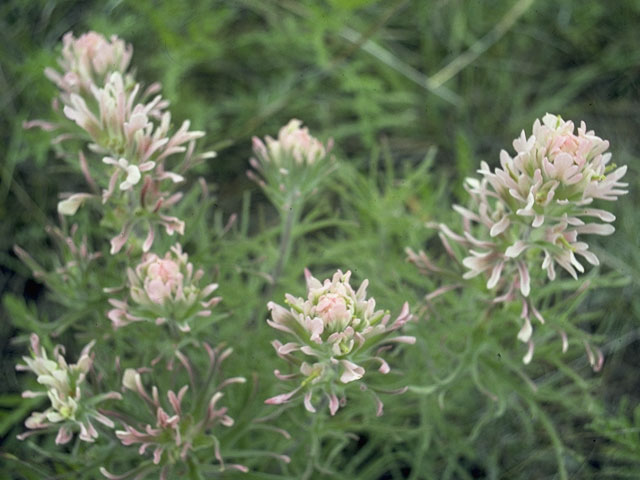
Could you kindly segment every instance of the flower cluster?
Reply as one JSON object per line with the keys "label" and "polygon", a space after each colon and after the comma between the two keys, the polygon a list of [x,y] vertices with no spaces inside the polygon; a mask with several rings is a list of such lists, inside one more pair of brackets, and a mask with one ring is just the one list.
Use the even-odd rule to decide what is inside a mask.
{"label": "flower cluster", "polygon": [[[293,341],[283,344],[277,340],[272,343],[278,355],[298,368],[298,372],[286,376],[276,369],[275,375],[282,380],[296,379],[300,384],[289,393],[278,395],[267,400],[267,404],[279,404],[289,402],[299,391],[304,391],[304,407],[311,412],[316,412],[312,399],[315,392],[324,393],[329,402],[330,414],[335,414],[341,403],[347,402],[344,393],[346,384],[362,379],[366,372],[365,366],[375,365],[378,371],[386,375],[390,370],[389,364],[379,355],[393,342],[415,343],[415,336],[395,336],[395,332],[411,319],[408,304],[404,304],[401,313],[393,323],[389,325],[390,313],[375,309],[375,299],[366,297],[367,279],[363,282],[358,290],[354,291],[349,282],[351,273],[338,270],[331,280],[327,279],[322,283],[311,275],[309,270],[305,271],[308,293],[306,299],[285,295],[289,310],[271,301],[268,305],[272,319],[267,321],[270,326],[293,336]],[[382,403],[374,393],[378,406],[378,415],[382,414]]]}
{"label": "flower cluster", "polygon": [[291,119],[289,123],[280,129],[277,140],[269,136],[265,137],[266,145],[259,139],[254,137],[254,150],[256,154],[263,163],[272,163],[281,168],[285,168],[293,163],[295,165],[306,166],[312,165],[326,156],[327,150],[321,142],[309,134],[308,128],[302,126],[302,122],[297,119]]}
{"label": "flower cluster", "polygon": [[[94,408],[96,404],[108,399],[121,399],[120,393],[112,392],[91,398],[83,398],[83,382],[93,363],[91,351],[95,341],[90,342],[82,351],[77,364],[68,364],[64,357],[64,349],[60,344],[53,349],[53,359],[49,358],[37,335],[31,334],[31,357],[22,357],[26,365],[17,365],[16,369],[22,371],[31,371],[37,375],[37,382],[45,387],[46,391],[24,391],[22,397],[27,398],[46,396],[50,399],[51,406],[43,412],[34,412],[24,423],[29,429],[50,431],[57,428],[58,432],[55,440],[56,444],[65,444],[72,439],[74,431],[80,430],[79,439],[88,442],[94,442],[98,433],[91,420],[95,420],[110,428],[115,427],[113,422]],[[17,437],[22,439],[36,432],[28,432]]]}
{"label": "flower cluster", "polygon": [[611,224],[616,217],[608,211],[590,207],[594,200],[615,200],[625,192],[626,183],[619,182],[628,169],[610,164],[611,154],[606,152],[610,144],[588,130],[583,121],[576,132],[573,123],[555,115],[548,114],[534,122],[532,135],[528,139],[524,132],[513,143],[516,153],[513,157],[503,150],[500,155],[500,167],[493,170],[483,161],[480,169],[481,179],[467,178],[465,187],[472,197],[473,210],[455,205],[454,209],[463,217],[464,234],[457,234],[444,224],[438,225],[443,241],[451,240],[469,251],[462,263],[468,269],[463,278],[487,275],[487,289],[495,289],[499,292],[494,301],[499,302],[521,299],[523,324],[517,338],[530,346],[523,360],[526,364],[531,360],[533,352],[531,313],[543,324],[545,320],[527,299],[531,291],[530,262],[539,261],[549,280],[555,280],[557,264],[575,278],[585,270],[583,265],[578,259],[578,255],[592,265],[598,265],[598,258],[579,236],[583,234],[611,235],[615,229]]}
{"label": "flower cluster", "polygon": [[[527,266],[521,255],[528,250],[540,251],[543,256],[542,266],[551,281],[555,278],[555,263],[575,277],[585,269],[575,255],[581,255],[589,264],[598,265],[598,259],[588,248],[588,243],[577,240],[580,234],[610,235],[615,229],[610,223],[616,218],[609,211],[587,207],[596,199],[613,200],[625,192],[625,184],[618,181],[626,174],[627,167],[608,166],[612,155],[606,152],[610,144],[587,129],[583,121],[576,135],[573,123],[564,121],[558,116],[546,114],[542,122],[535,120],[532,137],[527,138],[524,132],[513,143],[516,153],[513,158],[504,150],[500,154],[501,167],[492,171],[484,161],[481,165],[482,180],[467,179],[467,187],[478,210],[472,211],[457,206],[456,210],[468,221],[482,225],[485,239],[476,239],[468,228],[463,239],[444,228],[443,230],[450,238],[480,250],[473,250],[463,263],[469,270],[467,278],[489,271],[488,288],[494,288],[499,282],[503,268],[507,262],[515,262],[519,271],[518,285],[524,297],[529,293]],[[586,223],[595,218],[606,223]]]}
{"label": "flower cluster", "polygon": [[[203,131],[191,131],[188,119],[172,134],[171,114],[166,109],[170,104],[159,95],[160,85],[156,83],[145,89],[126,71],[132,54],[132,48],[114,36],[109,42],[100,34],[90,32],[75,39],[72,34],[65,35],[62,57],[59,61],[63,73],[48,69],[47,76],[59,87],[64,116],[74,123],[62,122],[58,125],[35,121],[26,125],[64,130],[55,142],[79,137],[100,160],[88,161],[80,150],[80,167],[90,187],[96,192],[102,189],[101,201],[104,206],[104,224],[120,233],[111,239],[111,254],[119,252],[133,234],[144,236],[141,247],[146,253],[151,248],[157,226],[164,228],[167,234],[183,233],[184,223],[179,219],[162,212],[180,200],[181,193],[172,194],[173,184],[183,181],[183,173],[198,162],[215,156],[214,151],[194,155],[196,140],[204,136]],[[71,216],[86,202],[97,197],[94,193],[68,193],[58,205],[59,214]],[[170,170],[166,165],[167,159],[173,159],[179,153],[182,160]]]}
{"label": "flower cluster", "polygon": [[75,39],[72,32],[68,32],[63,38],[62,56],[58,61],[62,74],[51,68],[45,69],[45,75],[52,81],[64,92],[68,94],[75,93],[89,93],[93,85],[104,85],[107,74],[114,72],[125,73],[129,65],[133,53],[132,47],[114,35],[108,40],[103,36],[95,32],[88,32]]}
{"label": "flower cluster", "polygon": [[191,331],[190,322],[197,317],[209,317],[214,306],[220,301],[222,297],[211,297],[219,285],[212,283],[200,288],[199,283],[205,273],[202,269],[194,270],[193,264],[188,261],[188,255],[183,252],[180,244],[176,244],[162,258],[153,253],[146,253],[141,262],[135,269],[128,269],[129,293],[131,304],[115,299],[108,300],[114,308],[107,313],[116,328],[138,321],[152,321],[157,324],[170,323],[183,332]]}
{"label": "flower cluster", "polygon": [[[125,369],[122,382],[123,388],[136,394],[139,400],[144,403],[153,419],[153,423],[139,422],[140,428],[123,422],[123,429],[115,432],[117,437],[125,446],[138,445],[138,453],[143,456],[148,450],[152,450],[153,464],[161,467],[160,478],[167,478],[172,467],[179,461],[183,461],[198,448],[209,445],[213,447],[214,455],[219,464],[221,471],[228,468],[247,472],[247,467],[236,464],[225,464],[222,457],[219,443],[213,432],[219,425],[230,427],[235,421],[227,414],[228,408],[218,405],[224,394],[220,391],[232,383],[244,383],[245,379],[241,377],[228,378],[217,385],[210,392],[214,374],[220,370],[221,363],[232,353],[232,349],[220,346],[215,349],[203,342],[209,361],[207,370],[208,376],[200,386],[206,390],[209,400],[201,404],[197,397],[187,402],[189,386],[184,384],[178,391],[168,390],[166,396],[166,405],[161,399],[158,387],[153,385],[149,394],[143,383],[141,372],[148,369]],[[195,373],[191,361],[178,350],[176,355],[193,382]],[[126,477],[109,473],[104,467],[100,471],[108,478],[116,479]]]}
{"label": "flower cluster", "polygon": [[275,205],[281,208],[288,209],[293,201],[300,196],[305,197],[312,193],[323,179],[331,172],[333,166],[328,157],[333,141],[328,142],[326,146],[317,139],[310,135],[307,128],[302,126],[302,121],[293,118],[289,123],[280,129],[277,140],[267,135],[264,142],[257,137],[253,137],[253,149],[255,156],[249,161],[256,172],[249,171],[248,175],[262,187]]}

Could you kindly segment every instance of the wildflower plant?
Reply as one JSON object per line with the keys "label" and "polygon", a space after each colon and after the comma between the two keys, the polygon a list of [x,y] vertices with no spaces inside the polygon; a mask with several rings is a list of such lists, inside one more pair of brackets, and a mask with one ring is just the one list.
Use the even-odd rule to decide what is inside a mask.
{"label": "wildflower plant", "polygon": [[254,170],[248,170],[246,175],[260,186],[273,205],[278,209],[281,221],[280,244],[278,259],[269,275],[273,286],[277,284],[290,253],[294,239],[294,230],[310,197],[318,192],[324,181],[335,168],[336,164],[330,153],[333,145],[332,140],[324,144],[310,134],[307,127],[302,127],[301,120],[293,119],[279,130],[277,139],[267,136],[264,141],[253,136],[253,156],[249,161]]}
{"label": "wildflower plant", "polygon": [[[78,153],[67,156],[78,158],[80,170],[92,192],[69,193],[57,204],[60,215],[72,216],[87,202],[102,205],[103,225],[118,232],[111,240],[111,254],[119,253],[134,232],[135,246],[146,252],[150,250],[159,227],[169,235],[184,233],[184,221],[165,212],[180,200],[183,194],[173,191],[174,185],[183,181],[182,173],[201,161],[215,156],[214,152],[194,154],[195,141],[205,135],[203,131],[190,131],[190,122],[186,119],[178,130],[171,134],[172,122],[167,101],[157,94],[161,88],[157,82],[144,89],[127,70],[133,49],[114,36],[109,42],[99,33],[91,32],[76,38],[71,34],[65,35],[63,55],[59,62],[64,71],[47,70],[47,75],[60,89],[59,101],[65,118],[56,123],[37,121],[26,124],[61,131],[55,142],[79,141]],[[181,155],[181,162],[174,161],[175,155]]]}
{"label": "wildflower plant", "polygon": [[31,357],[23,357],[25,365],[18,364],[16,368],[21,371],[30,371],[37,375],[37,382],[46,390],[26,390],[22,393],[23,398],[49,397],[50,406],[43,412],[34,412],[25,422],[25,426],[32,430],[20,435],[19,439],[23,439],[39,431],[48,431],[57,430],[55,444],[64,444],[70,441],[75,433],[79,431],[79,439],[86,442],[95,442],[99,434],[93,422],[98,422],[109,428],[115,427],[113,421],[99,411],[97,405],[109,399],[119,400],[122,396],[115,391],[92,396],[85,383],[85,379],[92,367],[93,360],[91,350],[96,341],[91,342],[83,348],[77,363],[69,364],[64,358],[64,346],[58,345],[53,349],[52,358],[48,356],[46,350],[40,343],[40,339],[35,333],[30,336],[31,346]]}
{"label": "wildflower plant", "polygon": [[145,419],[134,420],[130,411],[125,415],[117,414],[123,427],[114,433],[123,446],[136,448],[140,456],[152,456],[151,462],[143,461],[140,467],[123,475],[112,474],[104,466],[100,472],[109,479],[117,479],[159,471],[159,478],[168,479],[180,472],[192,471],[199,461],[197,452],[208,451],[206,456],[216,458],[220,472],[228,469],[248,472],[247,466],[224,462],[219,441],[215,432],[222,427],[232,427],[235,421],[228,415],[228,408],[222,405],[224,394],[223,389],[229,385],[247,381],[242,377],[220,379],[222,362],[231,355],[232,349],[220,345],[214,349],[204,341],[200,348],[206,352],[208,363],[204,380],[196,385],[197,372],[188,357],[180,351],[176,351],[175,357],[187,373],[191,383],[183,385],[176,391],[172,390],[162,391],[154,384],[149,392],[144,385],[141,370],[146,375],[147,369],[126,369],[123,374],[122,385],[126,395],[135,395],[138,403],[146,407]]}
{"label": "wildflower plant", "polygon": [[254,155],[249,162],[254,169],[248,171],[249,177],[258,183],[275,206],[281,210],[286,211],[305,201],[309,196],[316,192],[320,184],[334,168],[334,162],[330,154],[333,144],[332,140],[324,144],[310,134],[307,127],[302,127],[302,122],[297,119],[292,119],[280,129],[276,139],[266,136],[264,141],[257,137],[253,137],[253,151]]}
{"label": "wildflower plant", "polygon": [[[385,23],[449,18],[415,4],[370,2],[365,6],[217,5],[216,21],[200,13],[211,6],[197,0],[187,19],[181,10],[143,0],[134,12],[142,27],[117,14],[132,8],[119,1],[107,9],[134,38],[154,39],[135,52],[123,37],[95,32],[64,35],[58,56],[29,55],[25,71],[38,64],[37,73],[0,92],[0,104],[16,110],[5,118],[30,118],[35,108],[19,86],[54,83],[53,119],[24,122],[52,134],[50,138],[17,129],[9,143],[0,192],[29,214],[19,222],[4,218],[13,250],[2,262],[9,293],[3,295],[8,335],[16,338],[3,352],[18,355],[0,397],[0,433],[5,443],[0,469],[8,477],[131,480],[187,478],[344,479],[505,477],[589,478],[611,473],[598,439],[607,438],[607,452],[630,440],[614,429],[634,430],[626,419],[607,424],[611,381],[596,372],[621,362],[610,334],[628,323],[632,269],[613,248],[600,249],[590,239],[614,233],[613,203],[627,192],[626,167],[613,165],[608,141],[558,115],[546,114],[490,162],[479,162],[476,176],[464,181],[470,204],[443,208],[449,196],[448,176],[471,170],[473,144],[461,119],[469,82],[448,80],[486,50],[491,33],[439,72],[429,71],[436,64],[410,66],[406,45],[416,46],[427,60],[443,48],[440,42]],[[524,12],[531,1],[517,1],[498,31]],[[625,229],[634,217],[628,202],[614,208]],[[283,41],[291,36],[303,47],[282,54]],[[622,286],[623,302],[611,303],[609,289]],[[163,82],[142,83],[148,69],[163,76]],[[487,114],[476,108],[478,125],[490,132]],[[640,463],[623,452],[624,459],[633,475]],[[484,8],[462,2],[457,8],[476,14]],[[204,162],[217,155],[203,144],[219,150],[224,162]],[[315,278],[305,265],[332,275]],[[300,60],[289,73],[281,69],[292,59]],[[304,269],[306,292],[302,295],[299,273]],[[263,137],[264,125],[281,126]],[[311,25],[315,43],[304,43]],[[515,114],[501,128],[515,128]],[[451,116],[442,116],[442,106],[451,105]],[[28,155],[41,162],[31,170]],[[234,42],[217,42],[233,32]],[[323,125],[322,134],[306,126]]]}
{"label": "wildflower plant", "polygon": [[[284,344],[278,340],[271,342],[279,357],[292,364],[297,371],[291,374],[284,374],[277,370],[273,373],[281,380],[294,380],[298,385],[292,391],[267,399],[267,404],[279,404],[286,403],[299,396],[303,397],[306,410],[315,414],[314,393],[327,400],[331,415],[335,415],[340,406],[346,404],[346,386],[356,381],[364,391],[367,385],[363,379],[367,370],[388,374],[391,367],[381,355],[393,343],[415,343],[415,337],[395,334],[411,319],[408,304],[404,304],[398,317],[390,324],[391,313],[375,309],[375,299],[366,297],[367,279],[355,292],[350,284],[351,272],[337,271],[332,278],[321,282],[306,269],[307,299],[286,294],[288,309],[271,301],[268,306],[272,319],[267,321],[270,326],[289,335],[291,341]],[[377,405],[376,410],[378,417],[383,411],[383,404],[377,395],[373,393]]]}
{"label": "wildflower plant", "polygon": [[[627,171],[627,166],[617,167],[611,163],[611,153],[607,152],[610,143],[587,129],[584,121],[576,132],[573,122],[564,120],[559,116],[546,113],[541,122],[538,118],[533,125],[532,134],[528,139],[524,131],[512,142],[516,153],[512,158],[504,149],[500,154],[500,167],[492,169],[483,161],[479,170],[482,179],[466,178],[465,188],[471,196],[473,208],[469,209],[456,205],[452,208],[463,217],[464,232],[458,235],[447,224],[437,224],[441,238],[452,257],[457,257],[447,242],[451,241],[463,247],[466,256],[461,260],[466,270],[462,278],[467,279],[482,275],[487,279],[485,288],[496,291],[493,303],[520,302],[522,306],[522,325],[516,337],[529,346],[522,362],[528,363],[532,360],[534,349],[532,317],[544,325],[545,319],[530,298],[533,268],[544,270],[549,281],[556,280],[556,264],[576,279],[578,272],[585,272],[578,255],[592,265],[599,265],[599,259],[579,236],[588,234],[609,235],[616,230],[611,224],[616,218],[611,212],[591,206],[595,200],[613,201],[625,193],[627,184],[619,181]],[[418,254],[408,249],[409,259],[424,269],[434,271],[434,267],[423,252]],[[600,351],[594,356],[589,343],[584,344],[593,369],[600,370],[603,359]],[[568,348],[566,332],[560,330],[563,352]]]}
{"label": "wildflower plant", "polygon": [[481,180],[467,179],[467,187],[478,210],[474,212],[459,206],[454,207],[467,221],[482,225],[489,233],[482,240],[474,238],[461,239],[452,235],[446,227],[443,232],[455,241],[461,240],[468,246],[484,250],[475,250],[462,261],[469,270],[464,277],[469,278],[486,272],[490,274],[486,288],[498,287],[505,264],[511,260],[517,265],[518,273],[517,287],[525,298],[530,290],[528,267],[525,261],[519,261],[529,249],[543,256],[541,264],[550,281],[556,278],[556,263],[575,278],[585,269],[575,255],[581,256],[592,265],[599,265],[597,257],[588,250],[588,244],[577,237],[582,234],[611,235],[615,230],[611,224],[616,216],[605,210],[590,207],[595,200],[614,201],[625,192],[626,184],[619,181],[628,169],[610,164],[611,153],[607,153],[609,142],[598,137],[582,123],[576,135],[573,122],[548,114],[534,122],[532,134],[528,139],[524,132],[513,143],[516,154],[513,158],[503,149],[500,154],[501,168],[491,170],[486,162],[482,162],[479,172],[482,176]]}
{"label": "wildflower plant", "polygon": [[[101,283],[97,274],[98,264],[103,258],[102,252],[93,251],[86,234],[81,234],[78,224],[74,224],[65,232],[59,227],[47,226],[45,230],[56,247],[56,254],[45,261],[37,260],[18,245],[14,245],[14,251],[16,255],[31,271],[35,279],[45,284],[52,293],[51,299],[70,310],[82,315],[85,310],[93,308],[102,301],[105,295],[100,288]],[[65,322],[61,322],[60,329],[55,330],[59,332],[63,329]]]}

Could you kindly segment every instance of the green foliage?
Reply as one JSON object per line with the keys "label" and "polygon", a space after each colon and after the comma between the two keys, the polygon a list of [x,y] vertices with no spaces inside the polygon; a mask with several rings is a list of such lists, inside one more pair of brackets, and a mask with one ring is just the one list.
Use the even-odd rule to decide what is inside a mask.
{"label": "green foliage", "polygon": [[[226,462],[247,464],[250,475],[226,470],[222,478],[308,479],[636,478],[640,463],[638,364],[640,297],[640,230],[637,152],[640,147],[637,86],[639,2],[620,0],[613,9],[596,0],[555,3],[497,0],[492,2],[199,0],[191,2],[92,2],[8,0],[0,5],[0,226],[3,305],[0,341],[3,350],[0,401],[1,471],[9,478],[100,478],[99,467],[107,465],[112,473],[128,471],[141,462],[134,445],[126,449],[106,427],[95,447],[75,439],[65,446],[55,446],[52,435],[16,440],[30,411],[44,409],[42,400],[18,398],[34,379],[14,372],[31,332],[65,345],[73,362],[89,339],[98,338],[96,363],[100,376],[89,379],[93,388],[120,391],[123,369],[140,367],[200,340],[231,345],[235,351],[224,365],[224,376],[246,376],[247,385],[229,387],[224,402],[237,424],[218,436]],[[21,128],[24,120],[52,118],[50,104],[56,90],[43,75],[43,68],[55,65],[60,37],[69,29],[78,34],[90,29],[119,36],[133,45],[136,76],[147,84],[160,80],[176,124],[190,118],[195,129],[205,130],[204,147],[218,150],[218,157],[196,168],[181,187],[186,195],[172,213],[188,222],[181,242],[192,263],[205,267],[206,280],[218,282],[222,303],[215,308],[215,321],[179,338],[157,326],[136,324],[114,332],[107,316],[109,295],[102,289],[122,286],[131,259],[109,255],[109,243],[92,212],[79,211],[77,239],[86,235],[90,251],[102,254],[88,265],[78,265],[64,283],[53,273],[73,259],[61,240],[44,232],[59,224],[55,207],[59,193],[85,189],[74,159],[60,158],[61,150],[50,147],[51,133]],[[497,165],[499,151],[547,110],[587,124],[611,143],[615,163],[629,166],[630,194],[614,206],[616,233],[593,248],[603,264],[575,281],[566,277],[532,292],[548,324],[536,329],[536,353],[530,366],[521,364],[526,347],[516,340],[520,310],[514,306],[493,306],[480,277],[433,300],[424,297],[444,283],[458,281],[463,267],[452,263],[427,222],[456,222],[449,205],[468,202],[461,182],[484,160]],[[407,331],[418,338],[416,345],[390,351],[391,373],[379,381],[388,390],[410,385],[408,393],[384,396],[385,414],[378,419],[369,392],[354,396],[336,416],[308,415],[301,405],[265,406],[264,399],[282,392],[272,370],[285,368],[269,343],[278,335],[265,324],[267,300],[281,303],[285,293],[304,296],[304,267],[323,279],[339,268],[352,271],[355,286],[368,277],[370,295],[395,315],[406,300],[417,317]],[[288,259],[273,282],[287,222],[246,176],[252,136],[272,135],[293,117],[303,120],[317,138],[334,138],[337,166],[319,191],[309,197],[288,237]],[[436,265],[446,268],[443,279],[424,275],[406,260],[405,247],[426,250]],[[198,453],[199,466],[185,463],[186,478],[219,478],[211,444]],[[606,360],[602,373],[591,373],[582,341],[602,346]],[[164,253],[177,239],[159,234],[153,250]],[[169,371],[163,381],[177,391],[187,380]],[[565,330],[571,343],[563,355],[557,330]],[[30,254],[19,261],[14,244]],[[64,218],[59,228],[67,235],[72,228]],[[272,453],[289,455],[291,464],[273,457]],[[275,427],[291,432],[292,439],[279,434]]]}

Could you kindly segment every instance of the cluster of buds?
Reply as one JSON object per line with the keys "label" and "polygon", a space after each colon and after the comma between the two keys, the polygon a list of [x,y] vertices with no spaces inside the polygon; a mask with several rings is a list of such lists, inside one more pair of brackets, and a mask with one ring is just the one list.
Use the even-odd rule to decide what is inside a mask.
{"label": "cluster of buds", "polygon": [[57,429],[56,444],[65,444],[71,440],[74,432],[80,430],[79,439],[88,442],[94,442],[98,436],[98,432],[93,424],[92,419],[110,428],[114,428],[114,423],[94,408],[99,403],[108,399],[120,399],[121,395],[115,391],[93,397],[83,397],[83,384],[86,376],[92,366],[93,361],[91,351],[94,341],[85,346],[76,364],[68,364],[64,357],[64,348],[60,345],[55,346],[51,360],[47,355],[45,348],[41,346],[39,338],[36,334],[31,334],[31,357],[22,357],[26,365],[17,365],[16,369],[22,371],[31,371],[37,375],[37,382],[47,389],[43,391],[24,391],[22,397],[27,398],[46,396],[50,399],[51,406],[43,412],[34,412],[25,422],[26,427],[33,430],[18,436],[20,440],[40,431],[48,432]]}
{"label": "cluster of buds", "polygon": [[[266,404],[278,404],[287,403],[299,393],[303,394],[305,408],[310,412],[317,411],[312,403],[314,392],[324,394],[328,400],[331,415],[335,414],[339,407],[346,403],[345,388],[350,383],[360,381],[362,391],[368,389],[362,380],[366,372],[365,367],[375,366],[380,373],[386,374],[391,370],[388,364],[380,355],[394,342],[415,344],[415,337],[394,335],[411,318],[407,302],[403,306],[402,311],[393,323],[389,324],[390,313],[375,309],[375,299],[366,297],[367,279],[363,282],[358,290],[354,291],[349,282],[351,273],[338,270],[331,280],[327,279],[322,283],[311,275],[308,269],[305,273],[308,292],[306,300],[287,294],[286,299],[289,309],[272,302],[268,304],[272,319],[267,321],[270,326],[290,335],[294,340],[284,344],[277,340],[272,342],[277,354],[299,370],[291,374],[283,374],[277,369],[274,373],[280,380],[296,380],[298,385],[293,391],[267,399]],[[372,392],[377,403],[377,414],[382,415],[382,403],[376,394]]]}
{"label": "cluster of buds", "polygon": [[277,140],[267,135],[264,142],[257,137],[253,137],[253,149],[255,156],[249,161],[255,171],[248,171],[248,176],[260,185],[273,203],[280,209],[289,209],[294,201],[300,197],[305,197],[313,193],[321,182],[333,169],[333,165],[328,156],[333,145],[331,140],[325,145],[317,139],[310,135],[307,128],[302,126],[302,121],[294,119],[280,129]]}
{"label": "cluster of buds", "polygon": [[[47,69],[47,75],[59,87],[64,116],[79,127],[80,132],[67,122],[56,125],[37,121],[26,124],[64,131],[54,142],[79,137],[100,160],[88,161],[81,149],[79,156],[80,168],[94,193],[69,193],[58,205],[59,214],[71,216],[87,201],[98,198],[97,194],[101,188],[101,203],[106,206],[104,223],[119,232],[111,241],[111,254],[119,252],[133,233],[140,235],[142,251],[149,251],[154,239],[156,226],[163,227],[168,235],[183,234],[184,222],[162,212],[180,200],[181,193],[172,194],[173,184],[183,181],[182,173],[198,162],[215,156],[214,151],[194,155],[196,140],[204,136],[204,131],[189,131],[190,123],[188,119],[171,135],[171,115],[166,109],[170,103],[157,94],[161,86],[155,82],[142,92],[142,86],[126,71],[132,54],[132,47],[113,36],[109,42],[94,31],[75,39],[70,33],[64,37],[63,57],[59,61],[63,74]],[[179,153],[183,159],[169,171],[164,163]]]}
{"label": "cluster of buds", "polygon": [[[166,396],[166,403],[162,401],[158,386],[151,386],[151,395],[144,386],[141,373],[149,369],[125,369],[122,382],[123,388],[134,393],[148,410],[147,417],[153,417],[151,424],[144,420],[137,422],[140,426],[136,427],[123,421],[123,429],[115,432],[118,439],[126,446],[137,445],[139,454],[144,455],[148,450],[152,452],[153,464],[155,468],[160,468],[160,479],[176,478],[169,475],[178,462],[185,462],[190,455],[195,462],[195,450],[212,445],[215,458],[219,464],[220,470],[233,469],[244,472],[248,470],[246,466],[235,464],[225,464],[222,457],[219,441],[213,432],[218,426],[231,427],[235,421],[227,414],[228,408],[218,405],[224,395],[221,390],[230,384],[246,382],[243,377],[228,378],[211,388],[215,375],[219,373],[222,362],[232,353],[232,349],[220,346],[215,349],[203,342],[209,361],[205,381],[198,386],[204,390],[198,395],[188,395],[189,385],[182,386],[178,391],[168,390]],[[176,356],[187,372],[193,386],[196,372],[188,358],[178,350]],[[109,479],[128,478],[128,475],[115,475],[102,468],[101,473]],[[207,395],[208,401],[201,401],[201,394]]]}
{"label": "cluster of buds", "polygon": [[209,317],[212,313],[211,309],[220,301],[222,297],[211,297],[219,285],[212,283],[200,288],[199,282],[205,274],[202,269],[194,270],[193,264],[188,261],[188,255],[183,252],[180,244],[176,244],[162,258],[153,253],[145,254],[140,264],[134,269],[128,269],[128,275],[130,303],[115,299],[108,300],[114,308],[107,313],[115,329],[139,321],[151,321],[157,324],[169,323],[184,332],[190,331],[190,324],[195,317]]}
{"label": "cluster of buds", "polygon": [[67,32],[63,38],[63,44],[62,55],[58,60],[62,73],[50,68],[45,69],[45,74],[64,94],[81,93],[89,93],[94,85],[104,85],[107,75],[113,72],[125,73],[129,65],[132,55],[132,47],[114,35],[108,40],[103,36],[95,32],[90,32],[83,34],[78,38],[74,37],[72,32]]}
{"label": "cluster of buds", "polygon": [[[503,150],[500,155],[501,166],[493,170],[483,161],[480,169],[481,179],[467,178],[465,186],[472,198],[473,211],[456,205],[454,209],[463,217],[464,231],[461,236],[443,224],[438,225],[440,236],[449,252],[453,254],[448,239],[467,249],[468,255],[461,261],[468,270],[463,277],[468,279],[483,274],[487,277],[486,287],[497,291],[495,303],[521,299],[523,323],[517,338],[529,346],[523,362],[530,363],[533,353],[531,314],[543,324],[544,318],[528,300],[531,289],[530,269],[533,262],[539,262],[550,281],[556,278],[556,263],[575,278],[585,270],[577,255],[593,265],[599,265],[598,259],[587,243],[578,238],[581,234],[611,235],[615,230],[611,223],[616,217],[608,211],[590,207],[594,200],[615,200],[625,192],[626,183],[619,182],[628,169],[610,164],[609,142],[598,137],[582,122],[576,133],[573,123],[555,115],[549,114],[534,122],[532,134],[528,139],[524,131],[513,143],[516,153],[513,157]],[[423,256],[410,253],[410,257],[419,263]],[[563,351],[566,347],[566,337],[562,331]],[[596,368],[602,363],[594,360],[591,364]]]}

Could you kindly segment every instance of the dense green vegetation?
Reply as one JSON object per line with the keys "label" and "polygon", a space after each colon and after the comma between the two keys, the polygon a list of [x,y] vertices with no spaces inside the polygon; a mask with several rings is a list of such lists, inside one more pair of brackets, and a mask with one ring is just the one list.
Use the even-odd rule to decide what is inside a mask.
{"label": "dense green vegetation", "polygon": [[[443,479],[637,478],[640,467],[640,387],[637,372],[640,349],[640,218],[639,214],[640,89],[639,0],[544,2],[540,0],[425,0],[229,1],[195,0],[191,2],[8,0],[0,4],[0,258],[2,295],[0,413],[0,469],[7,478],[100,478],[100,465],[121,473],[138,460],[135,446],[125,459],[114,436],[102,438],[90,455],[82,442],[55,447],[52,437],[16,441],[27,415],[43,403],[19,398],[31,379],[14,371],[32,330],[65,345],[74,359],[90,338],[107,338],[112,331],[102,286],[123,283],[116,261],[104,260],[86,278],[96,295],[77,299],[72,291],[47,289],[13,253],[18,244],[48,270],[59,266],[64,250],[45,230],[60,224],[56,210],[59,192],[84,191],[76,165],[64,161],[49,132],[23,129],[23,121],[52,118],[51,101],[57,91],[42,71],[56,62],[61,36],[68,31],[115,34],[134,46],[133,65],[141,82],[161,81],[176,124],[191,118],[193,128],[207,131],[200,144],[219,155],[189,173],[177,214],[189,223],[181,241],[194,264],[205,265],[222,298],[214,326],[198,334],[213,344],[224,341],[236,350],[225,364],[226,376],[245,375],[249,384],[230,392],[228,405],[237,427],[220,437],[225,455],[250,467],[251,474],[225,473],[224,478],[298,478],[391,479]],[[406,260],[405,247],[426,250],[436,263],[459,275],[463,266],[451,264],[429,222],[461,223],[449,206],[469,202],[462,180],[474,175],[482,160],[497,166],[500,151],[547,111],[587,125],[610,142],[615,164],[628,166],[629,194],[609,206],[617,218],[614,236],[589,240],[602,263],[575,281],[566,275],[532,293],[550,325],[571,330],[569,351],[563,355],[554,329],[540,329],[533,363],[522,365],[525,348],[517,339],[519,307],[486,308],[491,298],[480,278],[431,302],[423,297],[446,281],[422,273]],[[278,336],[265,324],[267,300],[281,303],[285,293],[304,296],[304,267],[323,279],[339,268],[352,271],[355,286],[368,277],[370,296],[395,315],[407,300],[417,318],[409,327],[418,344],[391,352],[392,374],[384,378],[388,389],[411,385],[404,395],[384,396],[385,414],[376,419],[370,397],[355,395],[338,415],[314,420],[298,404],[269,423],[292,432],[291,441],[251,422],[274,412],[263,400],[279,392],[272,369],[282,367],[269,342]],[[277,286],[268,286],[264,274],[275,270],[283,228],[277,211],[246,174],[253,136],[273,135],[291,118],[300,118],[319,139],[333,138],[337,169],[307,205],[293,231],[293,246]],[[90,212],[80,212],[91,247],[109,259],[108,244]],[[602,372],[592,373],[581,340],[601,346],[606,358]],[[117,350],[103,354],[109,359],[135,345],[134,334],[108,344]],[[145,337],[143,361],[151,361],[154,338]],[[262,454],[267,451],[291,456],[289,465]],[[104,375],[113,389],[121,381],[114,371]],[[176,240],[166,236],[157,240],[161,252]],[[199,478],[218,478],[204,468]],[[238,221],[225,228],[234,213]]]}

